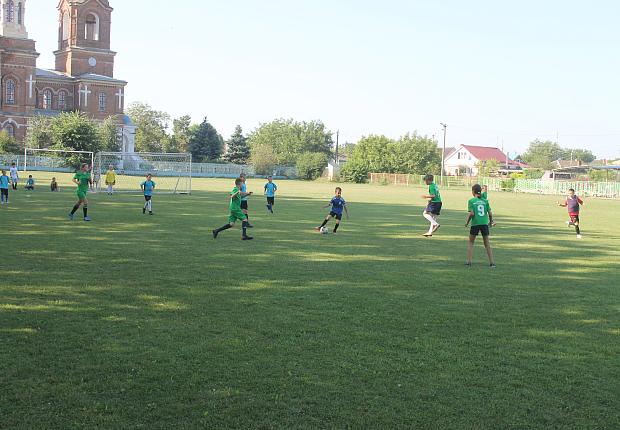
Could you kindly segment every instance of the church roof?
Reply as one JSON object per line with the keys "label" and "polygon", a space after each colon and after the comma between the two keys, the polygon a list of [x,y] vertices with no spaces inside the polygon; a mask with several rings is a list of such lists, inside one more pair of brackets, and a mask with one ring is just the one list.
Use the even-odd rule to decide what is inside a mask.
{"label": "church roof", "polygon": [[126,85],[128,82],[121,80],[101,75],[90,73],[84,74],[77,76],[71,76],[63,72],[48,69],[44,69],[36,68],[36,78],[52,79],[56,79],[68,81],[94,81],[107,83],[114,84]]}
{"label": "church roof", "polygon": [[36,68],[35,73],[37,78],[44,78],[57,79],[70,80],[74,79],[72,77],[64,73],[59,71],[46,69]]}
{"label": "church roof", "polygon": [[127,84],[127,82],[125,81],[101,75],[90,73],[86,73],[88,74],[83,74],[75,77],[77,78],[75,79],[82,80],[99,81],[104,82],[122,84]]}

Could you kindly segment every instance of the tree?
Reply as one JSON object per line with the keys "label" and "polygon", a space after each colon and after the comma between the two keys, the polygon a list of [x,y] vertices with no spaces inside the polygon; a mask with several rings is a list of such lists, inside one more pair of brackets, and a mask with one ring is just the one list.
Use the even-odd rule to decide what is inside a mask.
{"label": "tree", "polygon": [[205,162],[217,160],[221,157],[224,142],[222,137],[217,131],[214,126],[210,124],[206,117],[200,125],[192,125],[190,129],[189,150],[196,161]]}
{"label": "tree", "polygon": [[275,153],[273,149],[270,145],[266,144],[260,144],[252,147],[251,152],[250,162],[254,168],[256,173],[262,175],[271,175],[276,165],[275,159],[276,161]]}
{"label": "tree", "polygon": [[28,119],[28,130],[26,135],[25,144],[26,148],[33,148],[38,149],[47,148],[52,145],[51,118],[43,116],[37,115]]}
{"label": "tree", "polygon": [[550,141],[542,141],[537,139],[531,142],[526,152],[522,156],[523,160],[527,162],[531,166],[537,168],[550,169],[553,161],[565,158],[565,151],[557,143]]}
{"label": "tree", "polygon": [[500,163],[494,159],[484,161],[480,161],[477,163],[478,173],[479,176],[487,177],[494,173],[496,173],[499,169]]}
{"label": "tree", "polygon": [[6,130],[2,130],[0,133],[0,154],[17,154],[23,152],[20,147],[20,146],[14,137],[10,136]]}
{"label": "tree", "polygon": [[188,152],[190,136],[191,116],[189,115],[185,115],[181,117],[173,120],[173,134],[171,140],[174,142],[172,146],[176,147],[176,152]]}
{"label": "tree", "polygon": [[397,142],[388,147],[389,151],[394,154],[391,168],[393,173],[398,173],[422,175],[430,173],[437,172],[441,169],[441,153],[435,141],[430,138],[418,136],[417,133],[403,135]]}
{"label": "tree", "polygon": [[249,142],[250,148],[262,145],[270,145],[273,149],[276,159],[277,164],[291,166],[296,164],[298,158],[301,154],[309,152],[330,155],[333,144],[332,133],[326,129],[325,125],[321,121],[299,122],[289,119],[278,119],[266,124],[263,124],[252,133],[249,137]]}
{"label": "tree", "polygon": [[[94,121],[89,118],[84,114],[76,112],[63,112],[59,116],[52,119],[51,124],[52,149],[80,151],[86,151],[95,153],[101,150],[101,136],[99,128]],[[66,157],[68,164],[72,167],[77,168],[82,162],[90,162],[90,158],[82,154],[77,154]]]}
{"label": "tree", "polygon": [[241,126],[237,125],[233,134],[230,139],[227,143],[227,151],[224,158],[230,163],[243,164],[247,163],[250,156],[250,150],[248,144],[248,139],[243,135]]}
{"label": "tree", "polygon": [[591,150],[583,149],[565,149],[565,152],[568,156],[570,160],[576,160],[580,161],[584,163],[590,163],[596,159],[596,157]]}
{"label": "tree", "polygon": [[139,152],[164,152],[164,149],[169,146],[167,130],[170,117],[166,112],[154,110],[150,105],[144,103],[136,102],[128,108],[127,113],[136,126],[136,138],[135,136],[136,150]]}
{"label": "tree", "polygon": [[100,151],[113,152],[117,152],[121,150],[122,139],[120,134],[118,125],[116,121],[113,117],[109,117],[99,125],[99,133],[101,142],[100,147]]}
{"label": "tree", "polygon": [[313,153],[307,152],[298,156],[296,165],[297,167],[298,176],[303,179],[314,180],[320,177],[327,166],[328,160],[328,156],[323,153]]}

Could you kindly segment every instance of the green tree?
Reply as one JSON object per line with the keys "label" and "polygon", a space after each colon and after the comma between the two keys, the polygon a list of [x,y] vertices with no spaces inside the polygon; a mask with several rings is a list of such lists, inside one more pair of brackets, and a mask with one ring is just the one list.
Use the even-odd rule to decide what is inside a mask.
{"label": "green tree", "polygon": [[330,156],[333,144],[332,133],[326,129],[325,125],[321,121],[299,122],[289,119],[278,119],[266,124],[263,124],[254,131],[249,137],[250,148],[263,145],[270,145],[273,149],[276,159],[277,164],[291,166],[296,164],[298,156],[306,152],[317,153],[323,153]]}
{"label": "green tree", "polygon": [[250,156],[250,151],[247,138],[243,134],[241,125],[237,125],[233,134],[227,144],[227,151],[224,157],[226,161],[231,163],[242,164],[246,164]]}
{"label": "green tree", "polygon": [[479,176],[488,177],[495,173],[499,170],[500,164],[497,160],[493,159],[484,161],[480,161],[477,163],[478,173]]}
{"label": "green tree", "polygon": [[119,127],[114,117],[109,117],[99,125],[99,133],[101,142],[100,145],[100,150],[108,152],[117,152],[121,150],[122,138],[119,129]]}
{"label": "green tree", "polygon": [[531,142],[526,152],[522,156],[523,160],[527,162],[531,166],[536,168],[549,169],[554,161],[560,159],[564,159],[566,154],[565,150],[561,148],[559,144],[551,141],[542,141],[537,139]]}
{"label": "green tree", "polygon": [[262,175],[268,175],[272,174],[276,165],[275,159],[276,159],[274,150],[270,145],[266,144],[262,144],[253,146],[251,151],[250,162],[254,168],[256,173]]}
{"label": "green tree", "polygon": [[136,126],[136,135],[135,140],[137,152],[164,152],[165,148],[169,147],[169,137],[167,133],[168,125],[170,121],[170,116],[165,112],[156,110],[146,103],[135,102],[128,108],[127,113]]}
{"label": "green tree", "polygon": [[[100,131],[98,125],[84,114],[76,112],[64,112],[52,119],[51,124],[52,149],[96,152],[100,151],[102,147]],[[70,166],[76,168],[83,162],[91,162],[90,157],[83,154],[75,154],[65,158]]]}
{"label": "green tree", "polygon": [[17,154],[23,152],[22,149],[14,137],[10,136],[6,130],[2,130],[0,133],[0,154]]}
{"label": "green tree", "polygon": [[39,115],[37,115],[28,119],[28,130],[26,135],[25,144],[26,148],[33,148],[38,149],[47,148],[52,145],[51,118]]}
{"label": "green tree", "polygon": [[596,159],[596,157],[592,151],[585,149],[565,149],[566,154],[570,160],[576,160],[580,161],[584,163],[590,163]]}
{"label": "green tree", "polygon": [[190,129],[189,150],[192,154],[195,160],[202,162],[214,161],[220,159],[223,150],[224,142],[222,137],[217,131],[214,126],[210,124],[206,118],[204,118],[203,122],[200,124],[191,125]]}
{"label": "green tree", "polygon": [[420,175],[437,172],[441,169],[441,152],[436,143],[431,138],[419,136],[416,133],[404,135],[396,142],[387,147],[392,156],[391,171],[395,173],[413,174]]}
{"label": "green tree", "polygon": [[185,115],[173,121],[173,134],[171,140],[174,142],[170,145],[176,149],[175,153],[176,152],[180,152],[184,153],[188,152],[190,137],[191,115]]}
{"label": "green tree", "polygon": [[321,176],[327,166],[328,160],[328,156],[323,153],[313,153],[307,152],[298,156],[296,165],[299,178],[310,180],[315,180]]}

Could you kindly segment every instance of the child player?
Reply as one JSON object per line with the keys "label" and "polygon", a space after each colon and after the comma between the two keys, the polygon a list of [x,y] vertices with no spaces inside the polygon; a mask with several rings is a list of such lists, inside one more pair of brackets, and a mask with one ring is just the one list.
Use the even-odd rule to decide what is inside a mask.
{"label": "child player", "polygon": [[113,188],[115,184],[116,180],[116,174],[113,165],[109,165],[109,167],[106,173],[105,178],[105,182],[107,186],[107,194],[112,196],[113,192]]}
{"label": "child player", "polygon": [[9,200],[9,185],[10,181],[8,176],[7,175],[5,170],[2,170],[2,173],[0,177],[0,204],[2,205],[7,204],[8,206]]}
{"label": "child player", "polygon": [[264,187],[264,193],[267,199],[267,208],[273,215],[273,208],[275,204],[275,195],[277,191],[278,187],[273,181],[272,175],[267,177],[268,181]]}
{"label": "child player", "polygon": [[241,210],[241,202],[243,197],[252,195],[254,193],[245,193],[241,191],[243,180],[239,177],[235,182],[235,186],[230,194],[230,202],[229,206],[230,214],[227,224],[217,229],[212,231],[213,237],[216,240],[220,232],[234,227],[237,220],[242,221],[242,240],[251,240],[254,238],[247,235],[247,230],[248,226],[247,215]]}
{"label": "child player", "polygon": [[152,206],[152,200],[153,192],[156,186],[155,182],[152,180],[152,176],[150,173],[146,175],[146,180],[141,183],[141,188],[143,192],[145,200],[145,203],[143,207],[143,213],[144,215],[148,209],[149,215],[153,215]]}
{"label": "child player", "polygon": [[481,197],[482,189],[480,185],[477,184],[472,187],[472,192],[473,198],[468,201],[468,217],[465,226],[468,227],[471,221],[471,225],[467,253],[467,259],[466,266],[471,267],[473,256],[473,249],[475,240],[479,233],[482,234],[484,245],[488,256],[490,267],[496,268],[489,239],[490,231],[490,227],[493,218],[489,202]]}
{"label": "child player", "polygon": [[52,179],[50,185],[51,192],[57,192],[59,191],[59,187],[57,181],[55,177],[52,177]]}
{"label": "child player", "polygon": [[324,206],[324,209],[330,206],[332,207],[330,212],[320,226],[315,228],[319,232],[332,218],[336,218],[336,223],[333,230],[333,233],[337,233],[342,217],[343,209],[346,214],[348,220],[349,219],[348,208],[347,210],[346,201],[341,197],[342,190],[339,186],[335,190],[335,196],[331,199],[330,203]]}
{"label": "child player", "polygon": [[82,206],[83,207],[84,221],[90,222],[91,219],[88,215],[88,204],[87,195],[90,186],[93,183],[89,169],[89,165],[85,163],[82,164],[80,170],[73,176],[73,181],[77,186],[77,194],[78,200],[69,215],[69,219],[73,221],[75,212]]}
{"label": "child player", "polygon": [[438,186],[434,182],[434,175],[429,174],[424,177],[425,184],[429,186],[428,194],[421,196],[428,201],[428,203],[424,211],[423,216],[430,222],[429,231],[422,235],[426,237],[432,237],[435,232],[441,227],[437,220],[440,215],[442,207],[442,201]]}
{"label": "child player", "polygon": [[583,200],[578,197],[575,193],[575,190],[571,188],[568,190],[567,197],[564,203],[557,202],[560,207],[567,207],[570,220],[566,222],[568,226],[574,226],[577,236],[577,240],[582,238],[580,231],[580,205],[584,204]]}
{"label": "child player", "polygon": [[34,191],[35,181],[31,174],[29,175],[28,179],[26,180],[25,189],[29,191]]}
{"label": "child player", "polygon": [[248,197],[254,193],[247,193],[246,178],[246,173],[241,173],[239,178],[242,180],[240,191],[242,196],[241,199],[241,204],[240,206],[243,212],[246,216],[246,228],[254,228],[250,223],[249,218]]}
{"label": "child player", "polygon": [[18,170],[15,163],[11,163],[10,170],[11,183],[13,190],[17,190],[18,183],[19,179]]}

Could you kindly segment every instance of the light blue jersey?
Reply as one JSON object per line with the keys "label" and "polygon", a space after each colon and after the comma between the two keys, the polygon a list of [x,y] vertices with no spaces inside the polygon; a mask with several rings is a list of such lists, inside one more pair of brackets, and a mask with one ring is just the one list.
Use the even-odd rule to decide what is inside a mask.
{"label": "light blue jersey", "polygon": [[[241,193],[247,193],[247,187],[245,183],[246,182],[243,182],[240,189]],[[241,198],[242,201],[247,201],[249,196],[247,195]]]}
{"label": "light blue jersey", "polygon": [[146,196],[151,196],[153,195],[153,191],[156,185],[154,181],[150,180],[146,181],[145,181],[140,185],[143,189],[145,197]]}
{"label": "light blue jersey", "polygon": [[275,193],[277,190],[278,189],[276,184],[272,182],[273,183],[269,183],[269,182],[265,184],[264,188],[266,197],[275,197]]}
{"label": "light blue jersey", "polygon": [[8,189],[9,187],[9,177],[5,175],[1,175],[3,176],[0,176],[0,189]]}

